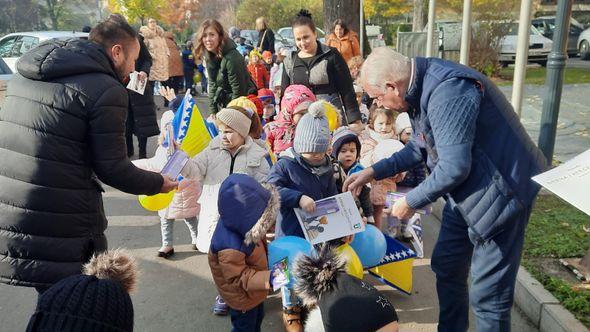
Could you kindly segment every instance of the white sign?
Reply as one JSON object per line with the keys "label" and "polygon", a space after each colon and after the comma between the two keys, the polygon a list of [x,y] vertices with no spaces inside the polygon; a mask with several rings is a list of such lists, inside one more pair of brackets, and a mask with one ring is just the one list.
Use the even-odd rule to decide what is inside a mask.
{"label": "white sign", "polygon": [[585,213],[590,215],[590,201],[589,197],[590,193],[590,149],[575,157],[563,164],[544,173],[538,175],[532,178],[533,180]]}

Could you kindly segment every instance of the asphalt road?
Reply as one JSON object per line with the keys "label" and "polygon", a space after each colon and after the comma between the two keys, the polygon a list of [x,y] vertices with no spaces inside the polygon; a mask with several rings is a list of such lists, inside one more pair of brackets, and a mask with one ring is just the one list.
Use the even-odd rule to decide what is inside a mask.
{"label": "asphalt road", "polygon": [[[137,258],[141,272],[137,292],[132,295],[135,311],[135,331],[229,331],[231,327],[229,317],[217,317],[210,312],[216,293],[205,255],[191,250],[189,233],[183,222],[176,223],[174,235],[176,254],[169,260],[155,257],[161,242],[159,220],[156,214],[140,208],[136,196],[126,194],[112,188],[107,188],[104,199],[109,225],[106,233],[110,248],[125,247]],[[430,267],[430,256],[433,245],[438,235],[439,221],[430,216],[424,219],[425,248],[427,258],[415,260],[413,295],[406,295],[380,284],[369,276],[364,277],[382,290],[397,309],[402,331],[436,331],[438,312],[438,304],[435,288],[435,279]],[[37,296],[35,290],[29,288],[8,286],[0,283],[0,330],[6,332],[23,331],[35,306]],[[263,325],[263,331],[282,331],[280,298],[275,294],[266,301],[266,315]],[[517,309],[513,309],[513,330],[521,332],[536,331]],[[150,138],[148,151],[155,150],[155,138]],[[470,331],[476,330],[472,318]]]}

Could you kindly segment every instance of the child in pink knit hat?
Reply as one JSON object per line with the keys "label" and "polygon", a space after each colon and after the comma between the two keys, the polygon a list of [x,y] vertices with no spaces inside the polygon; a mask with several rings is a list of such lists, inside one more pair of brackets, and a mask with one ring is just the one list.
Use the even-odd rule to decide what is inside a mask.
{"label": "child in pink knit hat", "polygon": [[310,104],[316,101],[316,97],[310,89],[303,85],[290,85],[285,91],[281,103],[280,112],[276,117],[276,121],[267,124],[264,128],[269,145],[274,154],[278,156],[282,152],[293,146],[295,128],[299,120],[307,111]]}

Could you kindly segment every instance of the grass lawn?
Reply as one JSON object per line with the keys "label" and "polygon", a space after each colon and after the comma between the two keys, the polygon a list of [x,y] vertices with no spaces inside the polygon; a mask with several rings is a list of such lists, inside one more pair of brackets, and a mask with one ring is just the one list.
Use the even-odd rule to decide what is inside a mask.
{"label": "grass lawn", "polygon": [[[582,68],[565,68],[564,84],[590,83],[590,69]],[[546,67],[531,67],[526,69],[526,75],[525,84],[532,84],[541,85],[545,83],[546,73]],[[498,81],[498,85],[512,85],[512,83],[514,72],[514,68],[508,67],[502,69]]]}
{"label": "grass lawn", "polygon": [[590,328],[590,290],[576,287],[579,282],[568,273],[558,262],[558,258],[582,257],[590,247],[590,233],[586,230],[590,228],[590,217],[554,195],[539,195],[526,231],[522,264],[538,280],[571,312],[584,324]]}

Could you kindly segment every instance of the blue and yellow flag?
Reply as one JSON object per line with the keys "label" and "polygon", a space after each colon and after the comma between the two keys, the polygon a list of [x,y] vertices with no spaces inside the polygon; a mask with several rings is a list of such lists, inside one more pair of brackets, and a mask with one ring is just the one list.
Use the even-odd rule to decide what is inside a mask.
{"label": "blue and yellow flag", "polygon": [[409,295],[411,294],[413,277],[413,262],[416,257],[416,253],[411,249],[406,247],[400,242],[385,234],[387,246],[386,253],[379,265],[368,270],[371,274],[384,283],[389,285]]}

